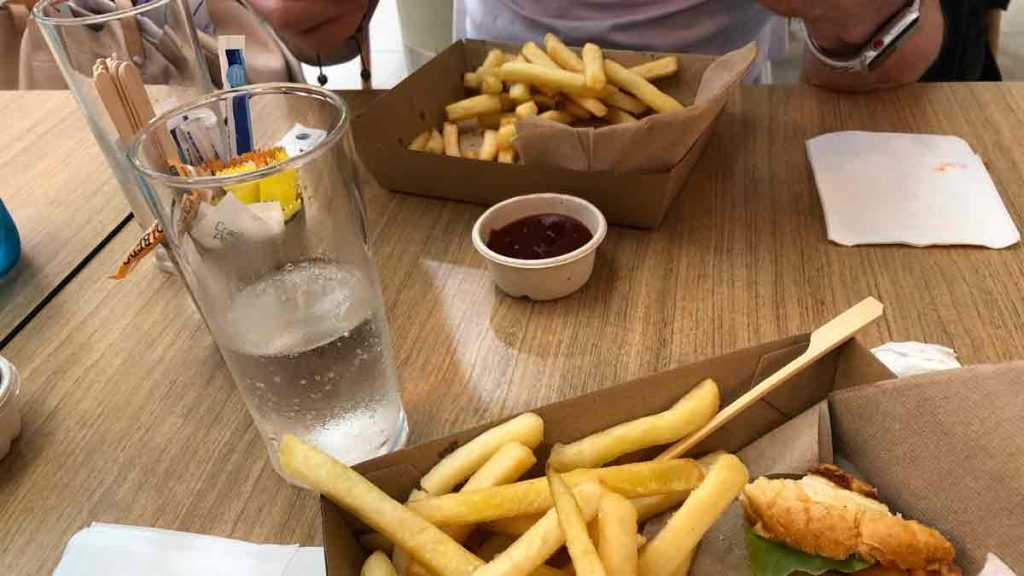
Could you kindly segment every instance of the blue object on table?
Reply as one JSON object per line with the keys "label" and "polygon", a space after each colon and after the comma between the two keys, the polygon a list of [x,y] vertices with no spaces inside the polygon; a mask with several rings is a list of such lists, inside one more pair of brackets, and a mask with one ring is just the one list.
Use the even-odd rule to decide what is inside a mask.
{"label": "blue object on table", "polygon": [[0,198],[0,277],[4,276],[13,267],[20,257],[21,249],[20,237],[14,222]]}

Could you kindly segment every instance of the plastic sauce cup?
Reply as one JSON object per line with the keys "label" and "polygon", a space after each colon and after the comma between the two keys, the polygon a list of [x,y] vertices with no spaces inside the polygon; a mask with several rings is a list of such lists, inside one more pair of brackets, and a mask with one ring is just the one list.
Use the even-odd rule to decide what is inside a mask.
{"label": "plastic sauce cup", "polygon": [[[541,193],[515,197],[492,206],[476,222],[472,231],[472,241],[477,251],[486,258],[489,270],[496,285],[508,295],[542,301],[565,297],[581,288],[591,276],[597,249],[607,234],[607,223],[602,213],[591,203],[573,196],[550,193]],[[592,239],[578,249],[557,257],[532,260],[512,258],[499,254],[488,248],[486,244],[491,232],[519,219],[538,214],[559,214],[573,217],[585,225],[593,235]]]}
{"label": "plastic sauce cup", "polygon": [[14,365],[0,355],[0,460],[9,452],[11,443],[20,433],[21,426],[19,393],[20,389],[20,382],[19,375]]}

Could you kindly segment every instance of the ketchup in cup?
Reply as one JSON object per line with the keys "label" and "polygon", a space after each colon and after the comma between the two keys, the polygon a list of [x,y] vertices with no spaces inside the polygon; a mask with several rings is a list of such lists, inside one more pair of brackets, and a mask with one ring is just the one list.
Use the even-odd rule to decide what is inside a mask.
{"label": "ketchup in cup", "polygon": [[593,238],[591,231],[579,220],[571,216],[560,214],[549,213],[526,216],[491,231],[486,246],[497,253],[507,257],[526,260],[534,260],[552,258],[573,252],[583,246]]}

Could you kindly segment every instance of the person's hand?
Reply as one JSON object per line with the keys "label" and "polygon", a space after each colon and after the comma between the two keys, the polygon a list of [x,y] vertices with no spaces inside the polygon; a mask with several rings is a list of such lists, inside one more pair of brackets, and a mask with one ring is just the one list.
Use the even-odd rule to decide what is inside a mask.
{"label": "person's hand", "polygon": [[336,63],[344,56],[344,41],[356,31],[368,9],[369,0],[250,0],[251,7],[269,23],[297,58],[308,63],[315,63],[319,54],[324,64]]}
{"label": "person's hand", "polygon": [[762,5],[780,15],[802,19],[810,36],[826,52],[837,57],[849,56],[857,53],[861,47],[869,41],[874,33],[898,12],[907,5],[907,0],[759,0]]}

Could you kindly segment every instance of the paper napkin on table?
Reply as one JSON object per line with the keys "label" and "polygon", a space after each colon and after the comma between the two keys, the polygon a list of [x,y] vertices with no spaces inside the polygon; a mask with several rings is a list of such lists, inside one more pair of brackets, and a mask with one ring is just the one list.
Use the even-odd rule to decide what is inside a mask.
{"label": "paper napkin on table", "polygon": [[301,548],[296,545],[277,545],[257,544],[219,537],[143,527],[98,523],[94,523],[73,536],[67,544],[54,576],[264,576],[323,576],[325,572],[322,548]]}
{"label": "paper napkin on table", "polygon": [[909,341],[904,342],[889,342],[871,350],[878,360],[897,376],[902,377],[961,367],[955,351],[950,348],[941,345]]}
{"label": "paper napkin on table", "polygon": [[823,207],[829,240],[843,245],[876,244],[908,244],[914,246],[945,245],[977,245],[1001,249],[1019,242],[1020,235],[982,161],[962,138],[951,136],[848,131],[822,135],[807,141],[808,154]]}

